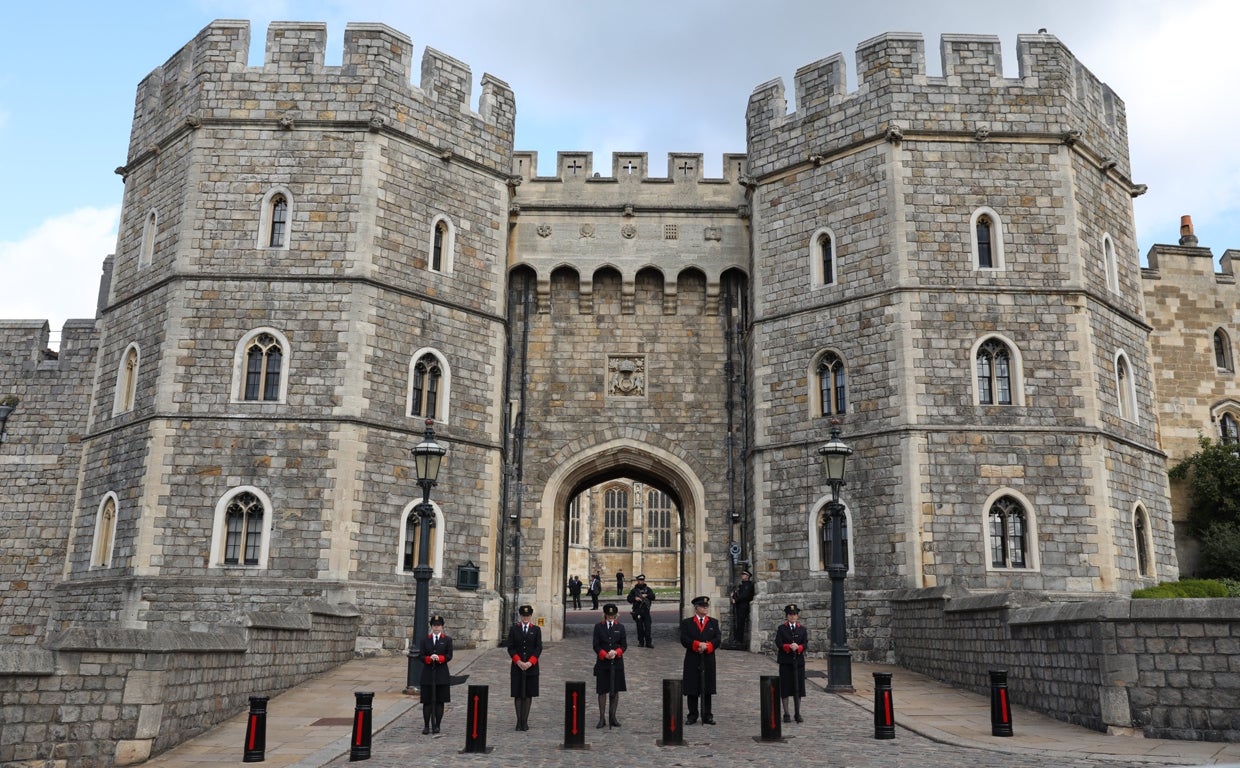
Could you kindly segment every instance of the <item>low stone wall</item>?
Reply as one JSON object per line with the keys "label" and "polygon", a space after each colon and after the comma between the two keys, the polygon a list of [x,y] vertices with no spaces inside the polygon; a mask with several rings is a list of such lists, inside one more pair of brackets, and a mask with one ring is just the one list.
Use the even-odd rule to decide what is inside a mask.
{"label": "low stone wall", "polygon": [[1150,737],[1218,741],[1240,741],[1240,599],[1114,600],[1058,603],[1027,593],[970,594],[964,591],[941,588],[900,592],[892,596],[893,636],[897,664],[950,684],[988,694],[990,669],[1007,669],[1011,701],[1059,719],[1101,731],[1136,729]]}
{"label": "low stone wall", "polygon": [[132,765],[167,749],[248,708],[249,696],[272,696],[352,658],[359,617],[353,606],[314,604],[297,613],[248,613],[242,626],[219,627],[210,632],[101,628],[73,629],[53,634],[45,648],[0,646],[0,765],[53,767]]}

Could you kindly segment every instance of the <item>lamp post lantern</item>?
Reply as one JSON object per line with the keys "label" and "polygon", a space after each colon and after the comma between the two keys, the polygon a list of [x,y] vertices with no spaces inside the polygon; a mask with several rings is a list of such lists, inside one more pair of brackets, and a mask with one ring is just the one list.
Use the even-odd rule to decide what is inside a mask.
{"label": "lamp post lantern", "polygon": [[844,485],[845,469],[848,457],[853,453],[853,449],[841,440],[839,422],[833,420],[831,428],[831,439],[817,450],[823,461],[826,478],[831,490],[831,499],[826,506],[830,529],[830,555],[828,573],[831,581],[830,646],[828,653],[828,692],[853,692],[851,673],[851,656],[848,646],[845,619],[844,584],[847,568],[843,555],[844,506],[839,501],[840,488]]}
{"label": "lamp post lantern", "polygon": [[419,532],[418,557],[414,572],[416,583],[413,632],[408,655],[406,694],[411,694],[419,690],[420,668],[418,661],[418,643],[428,630],[429,598],[429,582],[433,575],[433,569],[429,563],[429,532],[435,512],[429,501],[431,488],[435,486],[443,457],[448,450],[434,440],[433,419],[426,419],[423,440],[411,449],[417,475],[417,484],[422,490],[422,500],[415,508],[414,512],[418,517]]}

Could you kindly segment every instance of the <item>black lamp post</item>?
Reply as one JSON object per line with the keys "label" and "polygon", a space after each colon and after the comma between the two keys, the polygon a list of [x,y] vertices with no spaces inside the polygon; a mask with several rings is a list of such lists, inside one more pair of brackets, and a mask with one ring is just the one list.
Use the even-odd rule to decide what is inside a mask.
{"label": "black lamp post", "polygon": [[433,575],[433,569],[429,563],[429,532],[435,512],[429,501],[431,488],[435,485],[443,457],[448,450],[435,441],[431,418],[427,419],[423,440],[411,449],[417,475],[417,484],[422,490],[422,500],[413,510],[419,519],[419,542],[417,563],[414,569],[416,584],[413,633],[410,644],[408,660],[406,695],[417,691],[420,677],[420,663],[418,651],[420,639],[427,634],[429,613],[429,582]]}
{"label": "black lamp post", "polygon": [[830,526],[830,556],[828,572],[831,581],[830,644],[828,655],[828,691],[850,693],[854,691],[851,675],[851,657],[847,642],[845,618],[844,585],[847,569],[843,556],[843,540],[844,507],[839,500],[840,488],[844,485],[845,469],[848,457],[853,453],[853,449],[841,440],[839,422],[832,422],[830,441],[818,449],[823,462],[827,481],[831,489],[832,496],[826,507]]}

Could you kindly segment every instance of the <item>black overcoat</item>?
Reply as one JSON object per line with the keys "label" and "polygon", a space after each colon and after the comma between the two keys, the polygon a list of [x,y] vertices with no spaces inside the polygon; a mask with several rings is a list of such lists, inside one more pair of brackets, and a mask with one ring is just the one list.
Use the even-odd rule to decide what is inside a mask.
{"label": "black overcoat", "polygon": [[[449,663],[453,654],[453,642],[451,637],[441,633],[437,642],[432,634],[426,635],[419,644],[420,657],[423,663],[420,680],[420,696],[423,703],[437,702],[442,703],[450,701],[450,682]],[[437,655],[442,659],[438,662],[431,662],[431,655]],[[431,691],[433,685],[435,690]]]}
{"label": "black overcoat", "polygon": [[[626,686],[623,654],[627,649],[626,628],[616,619],[609,630],[606,620],[595,625],[593,633],[593,646],[596,657],[594,672],[596,679],[596,693],[604,693],[619,692],[627,690]],[[606,651],[617,650],[616,659],[605,659]],[[615,685],[614,692],[611,686],[614,678]]]}
{"label": "black overcoat", "polygon": [[[523,630],[521,622],[512,624],[509,632],[506,645],[512,661],[510,668],[510,694],[513,698],[528,697],[537,697],[539,693],[539,677],[540,669],[539,658],[542,654],[541,627],[531,623],[527,630]],[[535,662],[528,670],[523,670],[516,665],[518,660]]]}
{"label": "black overcoat", "polygon": [[[707,616],[704,627],[699,627],[696,615],[682,620],[680,630],[680,640],[686,651],[683,663],[682,678],[682,693],[687,696],[712,695],[716,693],[716,665],[715,654],[720,645],[722,636],[719,623],[715,618]],[[698,650],[704,644],[708,651],[700,654]],[[703,677],[705,682],[705,691],[702,690]]]}
{"label": "black overcoat", "polygon": [[[775,642],[780,681],[780,693],[782,697],[794,696],[805,697],[805,646],[808,642],[808,631],[803,623],[798,622],[794,629],[786,621],[777,628],[775,635]],[[789,646],[794,642],[801,647],[795,652]]]}

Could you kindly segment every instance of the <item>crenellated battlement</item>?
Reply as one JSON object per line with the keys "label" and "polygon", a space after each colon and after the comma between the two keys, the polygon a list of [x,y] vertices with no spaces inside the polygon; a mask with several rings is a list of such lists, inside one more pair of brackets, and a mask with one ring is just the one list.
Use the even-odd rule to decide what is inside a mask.
{"label": "crenellated battlement", "polygon": [[[409,37],[380,23],[349,23],[346,27],[341,65],[325,65],[327,30],[325,23],[273,22],[267,29],[265,60],[261,66],[248,66],[250,26],[248,21],[216,20],[139,84],[130,152],[131,160],[187,121],[195,126],[211,121],[269,121],[287,129],[302,122],[357,121],[374,127],[434,134],[424,138],[448,151],[488,162],[508,160],[515,118],[515,99],[507,83],[485,74],[476,112],[470,108],[472,77],[469,66],[429,47],[423,54],[419,85],[412,85],[413,43]],[[483,152],[476,148],[479,141],[489,146]]]}
{"label": "crenellated battlement", "polygon": [[722,178],[706,178],[703,169],[703,153],[668,153],[666,175],[652,175],[648,153],[636,152],[612,152],[610,174],[606,175],[595,169],[593,152],[557,152],[555,175],[537,176],[538,154],[532,151],[514,152],[511,173],[522,178],[516,197],[519,205],[534,203],[561,203],[588,206],[633,204],[673,195],[685,206],[736,206],[744,201],[743,179],[747,177],[746,155],[742,154],[723,154]]}
{"label": "crenellated battlement", "polygon": [[1019,35],[1017,46],[1018,76],[1004,77],[1000,42],[996,36],[947,34],[940,41],[942,76],[927,76],[923,37],[915,33],[886,33],[861,43],[856,50],[857,90],[848,93],[845,59],[838,53],[798,69],[794,77],[795,111],[789,111],[783,80],[775,79],[757,86],[750,97],[747,112],[750,172],[759,177],[789,163],[804,160],[807,155],[823,155],[867,139],[886,136],[911,137],[918,133],[952,134],[984,140],[1041,135],[1049,137],[1069,136],[1091,148],[1094,155],[1128,176],[1126,117],[1122,101],[1087,69],[1052,34]]}

